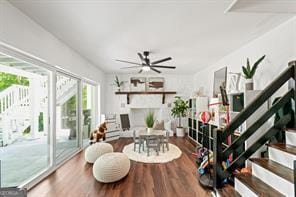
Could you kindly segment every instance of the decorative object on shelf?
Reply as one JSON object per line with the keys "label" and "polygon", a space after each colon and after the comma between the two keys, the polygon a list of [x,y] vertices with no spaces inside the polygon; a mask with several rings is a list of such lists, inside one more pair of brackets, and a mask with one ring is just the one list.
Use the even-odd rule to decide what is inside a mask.
{"label": "decorative object on shelf", "polygon": [[230,76],[230,82],[228,83],[229,85],[229,93],[238,93],[239,91],[239,85],[241,77],[241,73],[239,73],[229,72]]}
{"label": "decorative object on shelf", "polygon": [[121,91],[121,87],[124,83],[124,82],[119,80],[118,76],[116,74],[115,79],[112,85],[117,87],[118,88],[117,91],[120,92]]}
{"label": "decorative object on shelf", "polygon": [[130,86],[131,91],[136,91],[141,92],[146,91],[146,78],[144,77],[131,77],[130,80],[130,84],[131,88]]}
{"label": "decorative object on shelf", "polygon": [[199,117],[199,115],[201,112],[208,111],[209,100],[208,97],[204,96],[198,96],[200,97],[196,97],[196,116]]}
{"label": "decorative object on shelf", "polygon": [[199,87],[199,89],[195,92],[193,93],[193,97],[202,97],[206,96],[205,92],[204,87]]}
{"label": "decorative object on shelf", "polygon": [[147,91],[164,91],[164,78],[162,77],[150,77],[149,79],[148,77],[147,87]]}
{"label": "decorative object on shelf", "polygon": [[188,109],[189,109],[188,102],[189,101],[185,101],[178,96],[176,96],[175,99],[176,99],[173,104],[174,104],[173,108],[171,110],[171,114],[174,118],[178,118],[178,128],[177,126],[176,131],[177,137],[184,137],[185,134],[184,129],[181,125],[181,123],[182,117],[186,117]]}
{"label": "decorative object on shelf", "polygon": [[152,112],[148,112],[148,113],[145,118],[145,122],[147,127],[147,131],[148,133],[152,131],[153,130],[153,126],[155,121],[154,113]]}
{"label": "decorative object on shelf", "polygon": [[252,90],[254,89],[254,85],[253,78],[255,74],[259,64],[264,60],[265,56],[264,54],[263,56],[256,61],[251,68],[249,58],[247,58],[247,63],[246,67],[244,66],[242,66],[242,70],[244,75],[245,80],[246,78],[245,86],[245,90]]}
{"label": "decorative object on shelf", "polygon": [[127,104],[130,104],[130,95],[141,94],[141,95],[145,94],[149,95],[154,94],[158,94],[162,95],[162,104],[165,104],[165,96],[169,94],[175,94],[178,92],[171,91],[157,92],[159,91],[155,92],[150,92],[142,91],[144,92],[132,91],[128,91],[124,92],[116,92],[115,94],[119,95],[126,94],[127,96]]}
{"label": "decorative object on shelf", "polygon": [[220,104],[215,104],[218,103],[219,103],[219,98],[211,98],[210,101],[209,107],[209,111],[211,115],[210,124],[211,124],[215,125],[219,127],[220,125],[220,116],[221,118],[220,109]]}
{"label": "decorative object on shelf", "polygon": [[214,98],[217,97],[220,92],[220,86],[226,87],[227,75],[227,67],[224,67],[214,72],[214,79],[213,96]]}
{"label": "decorative object on shelf", "polygon": [[211,113],[207,111],[203,112],[201,112],[199,116],[199,119],[204,123],[202,124],[207,124],[211,119]]}

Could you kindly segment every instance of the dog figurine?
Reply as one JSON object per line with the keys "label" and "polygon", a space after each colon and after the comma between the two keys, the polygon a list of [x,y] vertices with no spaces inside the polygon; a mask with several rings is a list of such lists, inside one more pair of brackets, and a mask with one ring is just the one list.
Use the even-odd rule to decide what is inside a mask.
{"label": "dog figurine", "polygon": [[98,142],[102,139],[104,142],[105,140],[105,132],[107,129],[107,123],[105,122],[101,124],[100,124],[98,128],[91,132],[90,137],[90,144],[92,144]]}

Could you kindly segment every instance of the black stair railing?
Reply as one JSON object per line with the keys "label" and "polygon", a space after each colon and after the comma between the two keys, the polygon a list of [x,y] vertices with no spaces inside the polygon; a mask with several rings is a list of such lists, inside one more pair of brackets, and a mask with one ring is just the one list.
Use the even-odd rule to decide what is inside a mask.
{"label": "black stair railing", "polygon": [[[286,126],[292,119],[291,115],[286,115],[279,120],[263,135],[247,149],[238,155],[226,169],[223,169],[222,164],[231,154],[234,156],[237,150],[241,150],[241,147],[244,146],[246,140],[258,130],[263,124],[283,107],[287,103],[294,99],[294,109],[296,109],[296,93],[295,89],[296,85],[296,60],[289,63],[288,68],[282,73],[271,83],[245,108],[235,117],[225,129],[217,129],[214,133],[214,145],[213,149],[214,157],[214,187],[217,188],[221,187],[224,179],[230,176],[235,169],[244,165],[245,161],[261,147]],[[222,144],[230,135],[234,134],[235,130],[240,126],[260,107],[281,87],[287,82],[289,80],[289,91],[259,118],[238,138],[234,141],[225,149]]]}

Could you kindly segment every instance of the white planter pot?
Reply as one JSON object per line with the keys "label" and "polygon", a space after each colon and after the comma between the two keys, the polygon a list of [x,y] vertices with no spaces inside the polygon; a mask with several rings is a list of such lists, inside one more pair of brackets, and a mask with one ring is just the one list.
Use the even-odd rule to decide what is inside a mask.
{"label": "white planter pot", "polygon": [[176,131],[177,138],[178,137],[184,137],[185,135],[184,128],[178,128],[177,126]]}
{"label": "white planter pot", "polygon": [[154,128],[147,128],[147,133],[151,133],[153,129]]}
{"label": "white planter pot", "polygon": [[253,79],[246,79],[245,82],[245,89],[246,91],[250,90],[254,90],[254,83]]}

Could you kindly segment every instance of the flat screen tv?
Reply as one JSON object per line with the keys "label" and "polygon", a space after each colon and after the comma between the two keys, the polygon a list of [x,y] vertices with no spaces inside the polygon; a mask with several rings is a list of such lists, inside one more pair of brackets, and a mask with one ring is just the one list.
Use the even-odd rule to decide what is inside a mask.
{"label": "flat screen tv", "polygon": [[227,73],[227,67],[223,67],[225,68],[222,68],[214,72],[214,79],[213,96],[214,98],[219,96],[217,95],[220,94],[220,86],[226,87]]}

